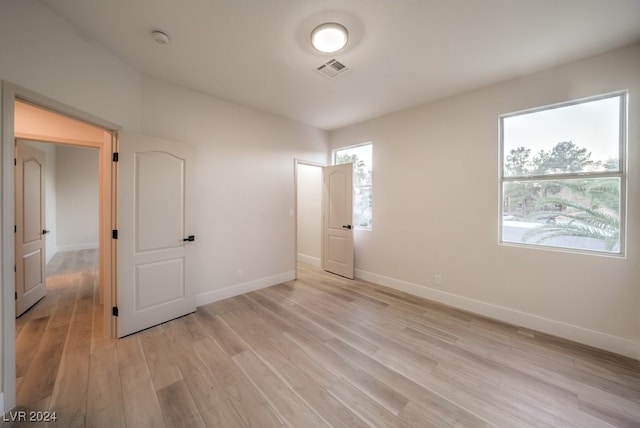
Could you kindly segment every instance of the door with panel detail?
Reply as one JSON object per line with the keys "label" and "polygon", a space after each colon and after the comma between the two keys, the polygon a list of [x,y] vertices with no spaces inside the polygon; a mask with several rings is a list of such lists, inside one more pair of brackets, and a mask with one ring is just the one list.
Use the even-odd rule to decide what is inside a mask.
{"label": "door with panel detail", "polygon": [[123,133],[120,138],[118,212],[118,238],[117,335],[122,337],[195,311],[195,295],[191,278],[190,253],[196,245],[191,217],[193,210],[191,204],[192,194],[191,190],[194,155],[193,146],[142,135]]}
{"label": "door with panel detail", "polygon": [[353,216],[352,202],[353,198],[353,165],[349,163],[339,165],[323,167],[323,257],[322,262],[324,270],[352,279],[354,278],[354,253],[352,220]]}
{"label": "door with panel detail", "polygon": [[16,318],[22,314],[46,295],[45,250],[45,207],[44,203],[45,153],[29,145],[24,141],[16,140],[15,165],[15,277]]}

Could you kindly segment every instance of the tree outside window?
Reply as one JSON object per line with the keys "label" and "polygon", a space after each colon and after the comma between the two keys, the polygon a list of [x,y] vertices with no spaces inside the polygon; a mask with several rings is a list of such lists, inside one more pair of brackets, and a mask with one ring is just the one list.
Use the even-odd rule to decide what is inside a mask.
{"label": "tree outside window", "polygon": [[350,163],[353,163],[353,182],[354,186],[353,211],[353,223],[356,228],[371,229],[372,223],[372,143],[366,144],[339,149],[334,151],[334,165]]}
{"label": "tree outside window", "polygon": [[501,225],[501,241],[506,242],[621,254],[623,246],[623,172],[626,94],[618,94],[501,117],[502,178]]}

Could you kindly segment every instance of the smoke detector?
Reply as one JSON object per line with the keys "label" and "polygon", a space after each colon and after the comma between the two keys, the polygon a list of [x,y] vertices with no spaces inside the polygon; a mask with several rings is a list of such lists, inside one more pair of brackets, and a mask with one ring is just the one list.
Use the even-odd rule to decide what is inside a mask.
{"label": "smoke detector", "polygon": [[153,30],[151,33],[154,40],[159,44],[168,44],[170,41],[169,35],[164,32],[159,30]]}

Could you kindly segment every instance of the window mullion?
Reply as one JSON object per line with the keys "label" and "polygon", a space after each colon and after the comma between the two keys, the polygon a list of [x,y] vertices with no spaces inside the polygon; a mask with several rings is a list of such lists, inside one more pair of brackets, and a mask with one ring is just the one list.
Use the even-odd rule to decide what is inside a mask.
{"label": "window mullion", "polygon": [[612,172],[608,171],[606,172],[602,172],[592,172],[570,173],[557,174],[539,175],[515,176],[506,176],[501,179],[505,182],[524,181],[542,181],[565,180],[573,179],[594,178],[621,177],[623,172],[618,171]]}

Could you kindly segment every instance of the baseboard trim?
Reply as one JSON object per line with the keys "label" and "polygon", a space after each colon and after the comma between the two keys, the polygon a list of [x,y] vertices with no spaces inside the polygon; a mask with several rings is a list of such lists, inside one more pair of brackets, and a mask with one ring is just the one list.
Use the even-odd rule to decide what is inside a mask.
{"label": "baseboard trim", "polygon": [[321,267],[321,259],[319,258],[299,253],[297,255],[297,261],[306,263],[317,267]]}
{"label": "baseboard trim", "polygon": [[373,283],[385,286],[447,305],[498,320],[552,335],[635,359],[640,360],[640,342],[635,341],[555,320],[519,311],[509,308],[461,296],[378,274],[356,269],[356,277]]}
{"label": "baseboard trim", "polygon": [[234,285],[217,290],[214,290],[196,295],[196,306],[201,306],[250,292],[275,285],[295,279],[295,271],[282,272],[283,273],[246,282]]}
{"label": "baseboard trim", "polygon": [[90,249],[96,249],[100,248],[98,242],[89,242],[91,243],[70,244],[58,245],[57,247],[57,251],[74,251]]}
{"label": "baseboard trim", "polygon": [[57,253],[58,252],[58,248],[57,248],[54,250],[48,251],[47,253],[46,262],[44,263],[49,263]]}

